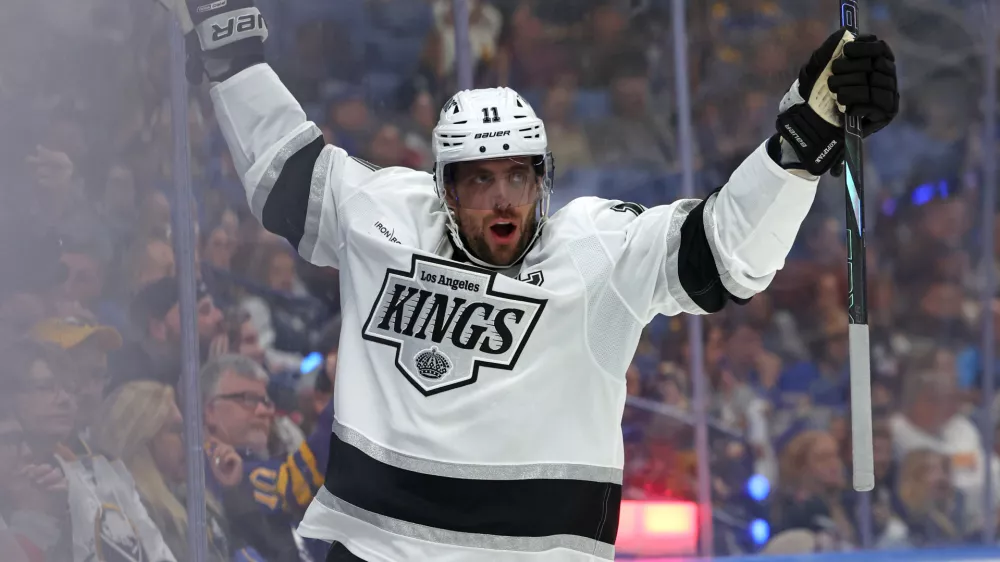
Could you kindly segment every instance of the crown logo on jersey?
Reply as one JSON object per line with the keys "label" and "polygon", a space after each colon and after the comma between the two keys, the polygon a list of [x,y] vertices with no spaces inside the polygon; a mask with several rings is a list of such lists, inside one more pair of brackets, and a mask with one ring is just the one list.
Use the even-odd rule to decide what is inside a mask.
{"label": "crown logo on jersey", "polygon": [[413,358],[419,374],[424,377],[430,379],[439,379],[448,374],[452,367],[452,363],[445,354],[441,353],[436,346],[423,350]]}

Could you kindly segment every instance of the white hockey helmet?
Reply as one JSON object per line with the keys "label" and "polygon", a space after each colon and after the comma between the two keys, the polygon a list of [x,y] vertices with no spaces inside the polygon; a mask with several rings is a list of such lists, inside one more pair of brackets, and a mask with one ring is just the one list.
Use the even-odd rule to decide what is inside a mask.
{"label": "white hockey helmet", "polygon": [[437,192],[448,210],[449,224],[453,242],[477,265],[493,269],[500,269],[508,267],[489,263],[474,255],[464,247],[454,212],[448,205],[447,185],[450,172],[447,166],[460,162],[518,157],[529,157],[541,183],[538,190],[532,192],[532,200],[513,203],[517,205],[535,202],[537,215],[535,231],[530,242],[513,263],[519,262],[535,242],[547,217],[554,170],[553,159],[548,147],[544,124],[531,107],[518,93],[508,87],[461,91],[453,96],[442,109],[438,123],[433,132],[433,153],[435,160],[435,180]]}

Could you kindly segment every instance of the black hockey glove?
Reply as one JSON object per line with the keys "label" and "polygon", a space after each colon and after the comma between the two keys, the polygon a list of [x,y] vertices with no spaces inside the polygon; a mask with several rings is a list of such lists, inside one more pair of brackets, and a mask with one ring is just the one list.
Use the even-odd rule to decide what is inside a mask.
{"label": "black hockey glove", "polygon": [[812,55],[809,61],[801,70],[798,78],[781,102],[776,126],[780,139],[780,154],[776,158],[784,168],[801,169],[818,176],[842,165],[844,152],[843,114],[862,117],[862,130],[865,137],[886,126],[898,113],[899,103],[894,56],[887,44],[871,35],[863,35],[856,38],[842,28],[829,37]]}
{"label": "black hockey glove", "polygon": [[187,58],[186,78],[194,85],[200,84],[206,74],[211,82],[220,82],[253,65],[264,62],[263,41],[267,38],[268,32],[263,17],[251,0],[158,0],[175,13],[186,36]]}

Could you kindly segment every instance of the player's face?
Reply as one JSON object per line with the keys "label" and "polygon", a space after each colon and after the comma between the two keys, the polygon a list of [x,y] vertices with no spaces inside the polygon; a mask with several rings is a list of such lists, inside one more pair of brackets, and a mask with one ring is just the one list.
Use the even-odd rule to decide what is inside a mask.
{"label": "player's face", "polygon": [[468,249],[479,258],[495,265],[509,265],[518,258],[533,236],[536,222],[535,208],[540,192],[540,179],[535,172],[528,158],[505,158],[501,159],[459,163],[455,165],[454,181],[449,187],[449,203],[455,212],[461,233],[465,239]]}

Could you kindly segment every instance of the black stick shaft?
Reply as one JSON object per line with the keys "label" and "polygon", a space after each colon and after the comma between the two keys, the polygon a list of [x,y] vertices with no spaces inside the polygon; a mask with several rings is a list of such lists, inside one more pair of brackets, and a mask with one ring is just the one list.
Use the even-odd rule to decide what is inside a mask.
{"label": "black stick shaft", "polygon": [[[868,324],[868,316],[866,283],[864,208],[864,190],[863,167],[862,134],[859,118],[845,116],[846,142],[845,171],[847,206],[847,232],[849,287],[848,292],[848,312],[851,324]],[[858,0],[841,0],[841,24],[854,34],[858,36]]]}
{"label": "black stick shaft", "polygon": [[[870,347],[869,335],[866,284],[862,132],[859,117],[845,116],[845,171],[847,211],[847,236],[849,289],[848,294],[851,417],[853,460],[853,485],[856,491],[865,492],[874,489],[874,467],[872,433]],[[859,17],[858,0],[841,0],[841,24],[856,36],[859,28]],[[862,503],[870,500],[865,493],[861,498]]]}

